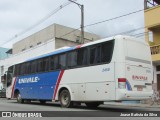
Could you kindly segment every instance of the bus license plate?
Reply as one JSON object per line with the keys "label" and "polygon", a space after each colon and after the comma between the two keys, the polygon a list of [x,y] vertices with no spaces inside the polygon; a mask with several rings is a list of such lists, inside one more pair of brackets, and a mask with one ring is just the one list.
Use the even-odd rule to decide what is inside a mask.
{"label": "bus license plate", "polygon": [[144,89],[141,87],[137,87],[137,91],[142,91]]}

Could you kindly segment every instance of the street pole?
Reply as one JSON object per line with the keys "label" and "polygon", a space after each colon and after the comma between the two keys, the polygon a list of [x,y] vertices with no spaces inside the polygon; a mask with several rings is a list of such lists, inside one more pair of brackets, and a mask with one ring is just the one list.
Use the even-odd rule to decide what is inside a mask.
{"label": "street pole", "polygon": [[70,0],[69,1],[74,3],[78,5],[80,7],[81,11],[81,42],[83,45],[84,41],[84,5],[82,5],[74,1]]}

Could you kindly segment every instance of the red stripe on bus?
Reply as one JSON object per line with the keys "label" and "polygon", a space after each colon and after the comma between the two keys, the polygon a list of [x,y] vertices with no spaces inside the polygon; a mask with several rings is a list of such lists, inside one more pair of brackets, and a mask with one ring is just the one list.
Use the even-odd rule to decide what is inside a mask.
{"label": "red stripe on bus", "polygon": [[55,101],[55,99],[59,85],[63,75],[64,71],[65,70],[61,70],[61,71],[58,78],[54,91],[53,101],[54,99]]}
{"label": "red stripe on bus", "polygon": [[15,96],[13,96],[14,94],[14,90],[16,82],[16,76],[14,82],[12,89],[11,98]]}
{"label": "red stripe on bus", "polygon": [[76,49],[82,48],[81,47],[83,44],[76,46]]}

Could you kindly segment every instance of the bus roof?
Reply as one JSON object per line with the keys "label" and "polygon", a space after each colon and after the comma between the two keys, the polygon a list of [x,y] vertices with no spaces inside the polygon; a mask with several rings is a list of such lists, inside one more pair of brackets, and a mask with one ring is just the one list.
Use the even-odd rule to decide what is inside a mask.
{"label": "bus roof", "polygon": [[60,49],[47,54],[42,55],[29,59],[26,61],[24,62],[26,62],[38,59],[47,57],[52,55],[56,55],[57,54],[62,53],[73,50],[76,48],[74,47],[70,47],[68,48]]}

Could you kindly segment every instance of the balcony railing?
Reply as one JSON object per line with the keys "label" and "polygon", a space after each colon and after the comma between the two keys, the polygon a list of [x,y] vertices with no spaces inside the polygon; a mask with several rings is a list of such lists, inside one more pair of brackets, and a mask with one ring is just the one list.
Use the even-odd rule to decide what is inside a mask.
{"label": "balcony railing", "polygon": [[160,44],[156,45],[150,47],[151,51],[152,56],[153,55],[156,54],[160,54]]}

